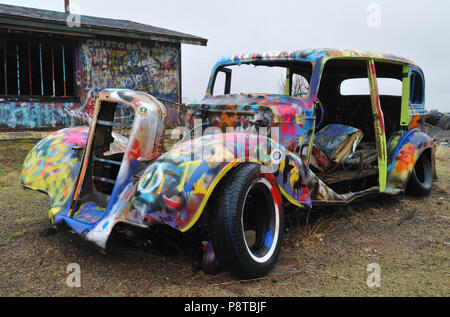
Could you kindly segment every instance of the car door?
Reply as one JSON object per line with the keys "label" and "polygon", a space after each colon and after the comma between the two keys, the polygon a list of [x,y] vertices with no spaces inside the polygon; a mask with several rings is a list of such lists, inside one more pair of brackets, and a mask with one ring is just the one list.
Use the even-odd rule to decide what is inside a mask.
{"label": "car door", "polygon": [[379,174],[379,191],[383,193],[386,189],[387,171],[387,155],[386,136],[383,113],[381,108],[376,72],[374,59],[369,59],[367,63],[370,91],[372,112],[374,121],[375,137],[377,145],[378,162]]}

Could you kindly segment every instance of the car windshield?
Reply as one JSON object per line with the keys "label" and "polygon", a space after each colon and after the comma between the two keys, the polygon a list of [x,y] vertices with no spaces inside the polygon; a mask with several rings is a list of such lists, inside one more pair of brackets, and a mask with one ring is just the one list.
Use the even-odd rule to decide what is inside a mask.
{"label": "car windshield", "polygon": [[244,93],[255,94],[273,94],[286,95],[300,97],[306,97],[309,93],[311,73],[311,64],[306,62],[288,63],[278,63],[269,64],[248,64],[230,65],[219,67],[215,75],[213,87],[211,91],[212,95],[218,95]]}

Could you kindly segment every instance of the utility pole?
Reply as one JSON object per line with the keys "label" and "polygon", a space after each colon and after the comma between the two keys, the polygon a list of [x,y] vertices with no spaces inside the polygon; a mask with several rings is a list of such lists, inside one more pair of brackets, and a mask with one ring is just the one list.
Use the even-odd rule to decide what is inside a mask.
{"label": "utility pole", "polygon": [[70,13],[70,9],[69,0],[65,0],[65,13],[69,13],[68,14]]}

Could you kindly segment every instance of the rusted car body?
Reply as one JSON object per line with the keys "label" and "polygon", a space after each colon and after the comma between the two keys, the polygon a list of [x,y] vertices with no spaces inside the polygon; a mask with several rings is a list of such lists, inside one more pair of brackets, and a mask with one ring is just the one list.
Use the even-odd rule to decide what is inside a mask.
{"label": "rusted car body", "polygon": [[[146,94],[123,89],[106,89],[99,94],[90,127],[79,127],[63,129],[40,141],[25,160],[20,181],[23,187],[42,191],[52,199],[48,215],[55,226],[67,226],[78,234],[105,249],[115,228],[141,228],[150,231],[161,225],[183,233],[199,247],[203,246],[203,265],[210,266],[220,264],[240,276],[253,277],[266,274],[276,262],[283,234],[284,207],[288,204],[308,208],[330,204],[345,204],[379,194],[399,194],[407,191],[416,194],[427,194],[431,189],[432,178],[435,174],[433,141],[424,132],[424,77],[422,71],[410,60],[397,56],[359,51],[322,49],[240,55],[222,58],[213,68],[205,98],[198,104],[186,105],[183,140],[167,151],[164,147],[165,107],[159,100]],[[231,93],[232,65],[276,66],[286,69],[284,94]],[[338,91],[342,81],[354,78],[365,78],[370,91],[368,95],[344,96]],[[401,96],[379,95],[378,78],[391,78],[400,81],[402,86]],[[307,91],[296,95],[292,89],[293,77],[301,75],[308,83]],[[213,95],[218,73],[226,74],[223,94]],[[253,242],[247,241],[247,231],[253,232]],[[129,129],[125,137],[120,132],[124,129]]]}

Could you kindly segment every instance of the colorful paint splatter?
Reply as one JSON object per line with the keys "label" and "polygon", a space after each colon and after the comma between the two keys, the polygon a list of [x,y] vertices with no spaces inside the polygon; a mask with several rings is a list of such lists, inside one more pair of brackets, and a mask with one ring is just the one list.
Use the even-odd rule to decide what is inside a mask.
{"label": "colorful paint splatter", "polygon": [[[335,156],[344,140],[351,135],[357,137],[350,147],[352,155],[364,137],[361,130],[347,125],[331,124],[317,128],[318,90],[324,65],[329,60],[347,58],[366,59],[368,68],[376,60],[386,60],[413,66],[409,60],[391,55],[354,51],[324,49],[287,52],[236,55],[221,59],[214,68],[206,96],[201,103],[188,106],[185,128],[194,134],[186,134],[181,142],[168,151],[164,150],[163,137],[168,114],[164,105],[151,95],[126,89],[106,89],[98,92],[90,128],[70,128],[55,132],[37,144],[24,163],[21,179],[22,186],[46,192],[52,199],[49,215],[56,225],[65,224],[88,240],[104,248],[116,223],[125,223],[142,228],[150,228],[153,223],[163,224],[184,232],[192,228],[201,217],[217,186],[234,168],[247,162],[257,163],[262,167],[258,177],[269,183],[272,195],[281,209],[282,202],[304,207],[327,204],[346,204],[375,193],[398,194],[404,190],[418,158],[429,151],[434,165],[432,140],[419,129],[414,116],[384,144],[375,137],[371,145],[379,161],[371,161],[368,170],[375,170],[375,176],[381,175],[380,146],[387,156],[385,170],[385,189],[380,182],[363,189],[345,191],[324,180],[323,174],[313,170],[310,163],[314,147],[321,147],[324,157],[331,158]],[[298,97],[281,95],[243,94],[213,96],[209,93],[218,68],[226,65],[259,62],[276,62],[282,60],[304,61],[312,64],[309,93]],[[110,55],[101,48],[107,43],[91,41],[84,44],[84,63],[91,63],[78,77],[79,83],[97,82],[98,87],[122,85],[127,75],[120,73],[120,63],[137,63],[152,50],[138,45],[130,47],[115,43],[105,51],[115,53]],[[128,138],[114,137],[111,131],[119,122],[106,119],[113,111],[108,108],[123,105],[135,111],[134,121]],[[374,69],[368,75],[372,82],[369,108],[377,124],[372,127],[381,138],[386,136]],[[178,55],[169,49],[161,60],[156,54],[139,66],[141,71],[148,71],[155,67],[170,70]],[[156,90],[169,94],[178,89],[174,81],[157,88],[148,88],[155,83],[149,80],[140,81],[142,88],[157,94]],[[137,56],[129,57],[128,51],[132,51]],[[358,170],[354,169],[347,174],[357,174]],[[200,135],[195,134],[200,123]],[[101,70],[101,64],[109,67]]]}

